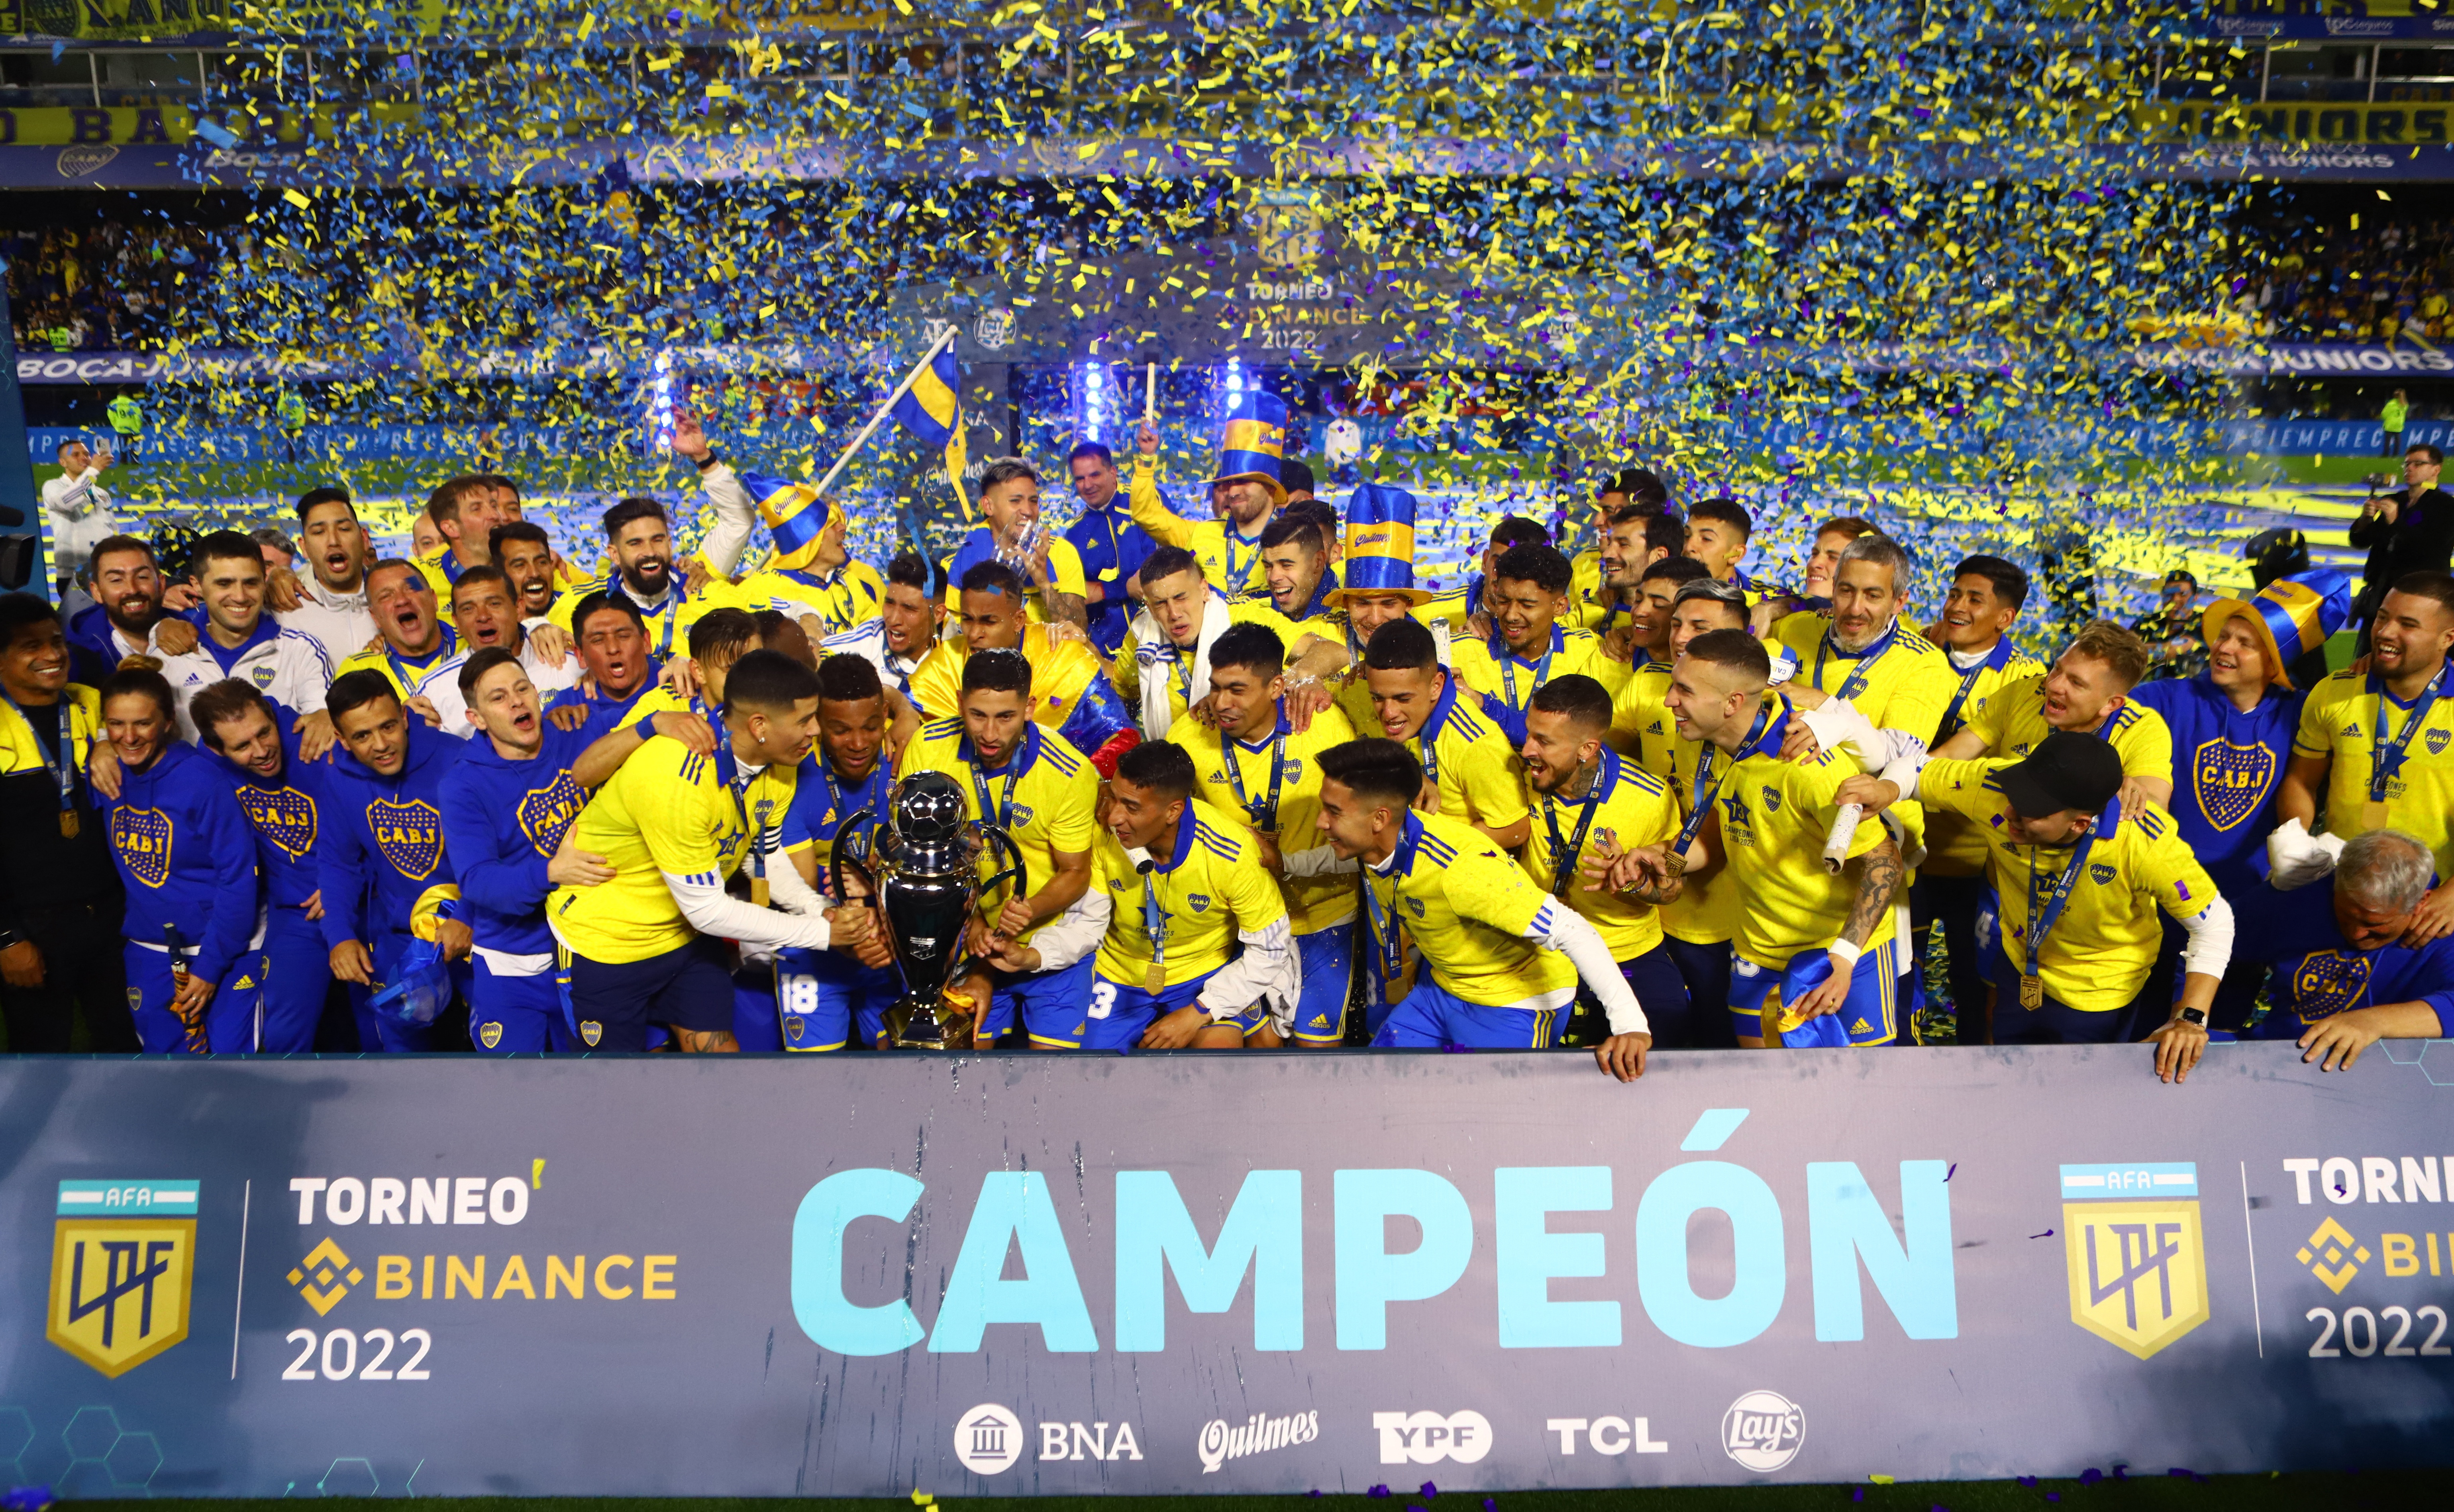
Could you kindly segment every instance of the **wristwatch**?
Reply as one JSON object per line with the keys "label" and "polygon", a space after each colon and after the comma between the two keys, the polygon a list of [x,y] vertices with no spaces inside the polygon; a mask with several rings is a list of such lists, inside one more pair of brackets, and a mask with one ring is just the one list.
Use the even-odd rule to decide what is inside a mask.
{"label": "wristwatch", "polygon": [[2184,1005],[2176,1010],[2176,1021],[2203,1029],[2207,1025],[2207,1015],[2204,1009]]}

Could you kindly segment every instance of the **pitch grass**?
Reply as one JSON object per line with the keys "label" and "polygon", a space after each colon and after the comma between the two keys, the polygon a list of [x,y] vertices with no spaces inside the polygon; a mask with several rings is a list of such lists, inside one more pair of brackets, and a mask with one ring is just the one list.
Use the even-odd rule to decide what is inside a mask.
{"label": "pitch grass", "polygon": [[[2092,1483],[2067,1480],[1798,1485],[1500,1493],[1487,1499],[1495,1512],[2387,1512],[2444,1504],[2454,1486],[2454,1471],[2440,1469],[2276,1475],[2173,1476],[2161,1468],[2118,1479],[2109,1474]],[[1487,1498],[1473,1492],[1447,1492],[1433,1500],[1407,1489],[1383,1500],[1356,1495],[1318,1497],[1248,1496],[980,1498],[936,1503],[960,1512],[1396,1512],[1410,1505],[1430,1512],[1482,1512]],[[453,1512],[915,1512],[910,1500],[469,1498],[453,1500]],[[279,1512],[288,1502],[241,1500],[211,1503],[230,1512]],[[78,1506],[111,1507],[120,1503],[79,1501]]]}

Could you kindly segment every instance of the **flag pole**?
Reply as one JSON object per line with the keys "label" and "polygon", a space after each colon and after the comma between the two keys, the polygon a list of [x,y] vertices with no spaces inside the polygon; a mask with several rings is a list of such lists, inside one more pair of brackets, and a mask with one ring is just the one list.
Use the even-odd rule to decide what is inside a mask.
{"label": "flag pole", "polygon": [[956,338],[959,328],[950,325],[889,395],[867,423],[854,437],[836,462],[815,487],[815,490],[821,497],[865,443],[888,418],[893,408],[908,391],[921,371],[928,368],[939,351]]}
{"label": "flag pole", "polygon": [[1145,402],[1143,425],[1155,428],[1155,393],[1156,363],[1146,363]]}

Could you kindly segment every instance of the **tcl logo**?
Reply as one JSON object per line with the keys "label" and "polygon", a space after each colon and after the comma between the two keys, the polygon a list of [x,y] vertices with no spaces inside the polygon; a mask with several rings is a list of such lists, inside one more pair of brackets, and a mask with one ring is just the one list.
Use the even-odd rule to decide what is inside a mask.
{"label": "tcl logo", "polygon": [[1475,1463],[1488,1455],[1494,1439],[1488,1420],[1478,1412],[1467,1410],[1445,1416],[1432,1411],[1373,1413],[1373,1423],[1379,1440],[1381,1464],[1432,1463],[1447,1459],[1462,1463]]}

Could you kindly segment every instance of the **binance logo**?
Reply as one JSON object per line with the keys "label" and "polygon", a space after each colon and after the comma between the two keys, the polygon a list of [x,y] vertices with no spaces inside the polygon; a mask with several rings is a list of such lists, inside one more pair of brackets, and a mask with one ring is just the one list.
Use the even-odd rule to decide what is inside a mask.
{"label": "binance logo", "polygon": [[345,1252],[328,1236],[286,1277],[321,1317],[327,1315],[348,1293],[350,1286],[363,1282],[364,1273],[353,1265]]}
{"label": "binance logo", "polygon": [[2370,1252],[2335,1220],[2329,1216],[2307,1239],[2295,1257],[2336,1294],[2340,1294],[2357,1274],[2361,1264],[2371,1258]]}

